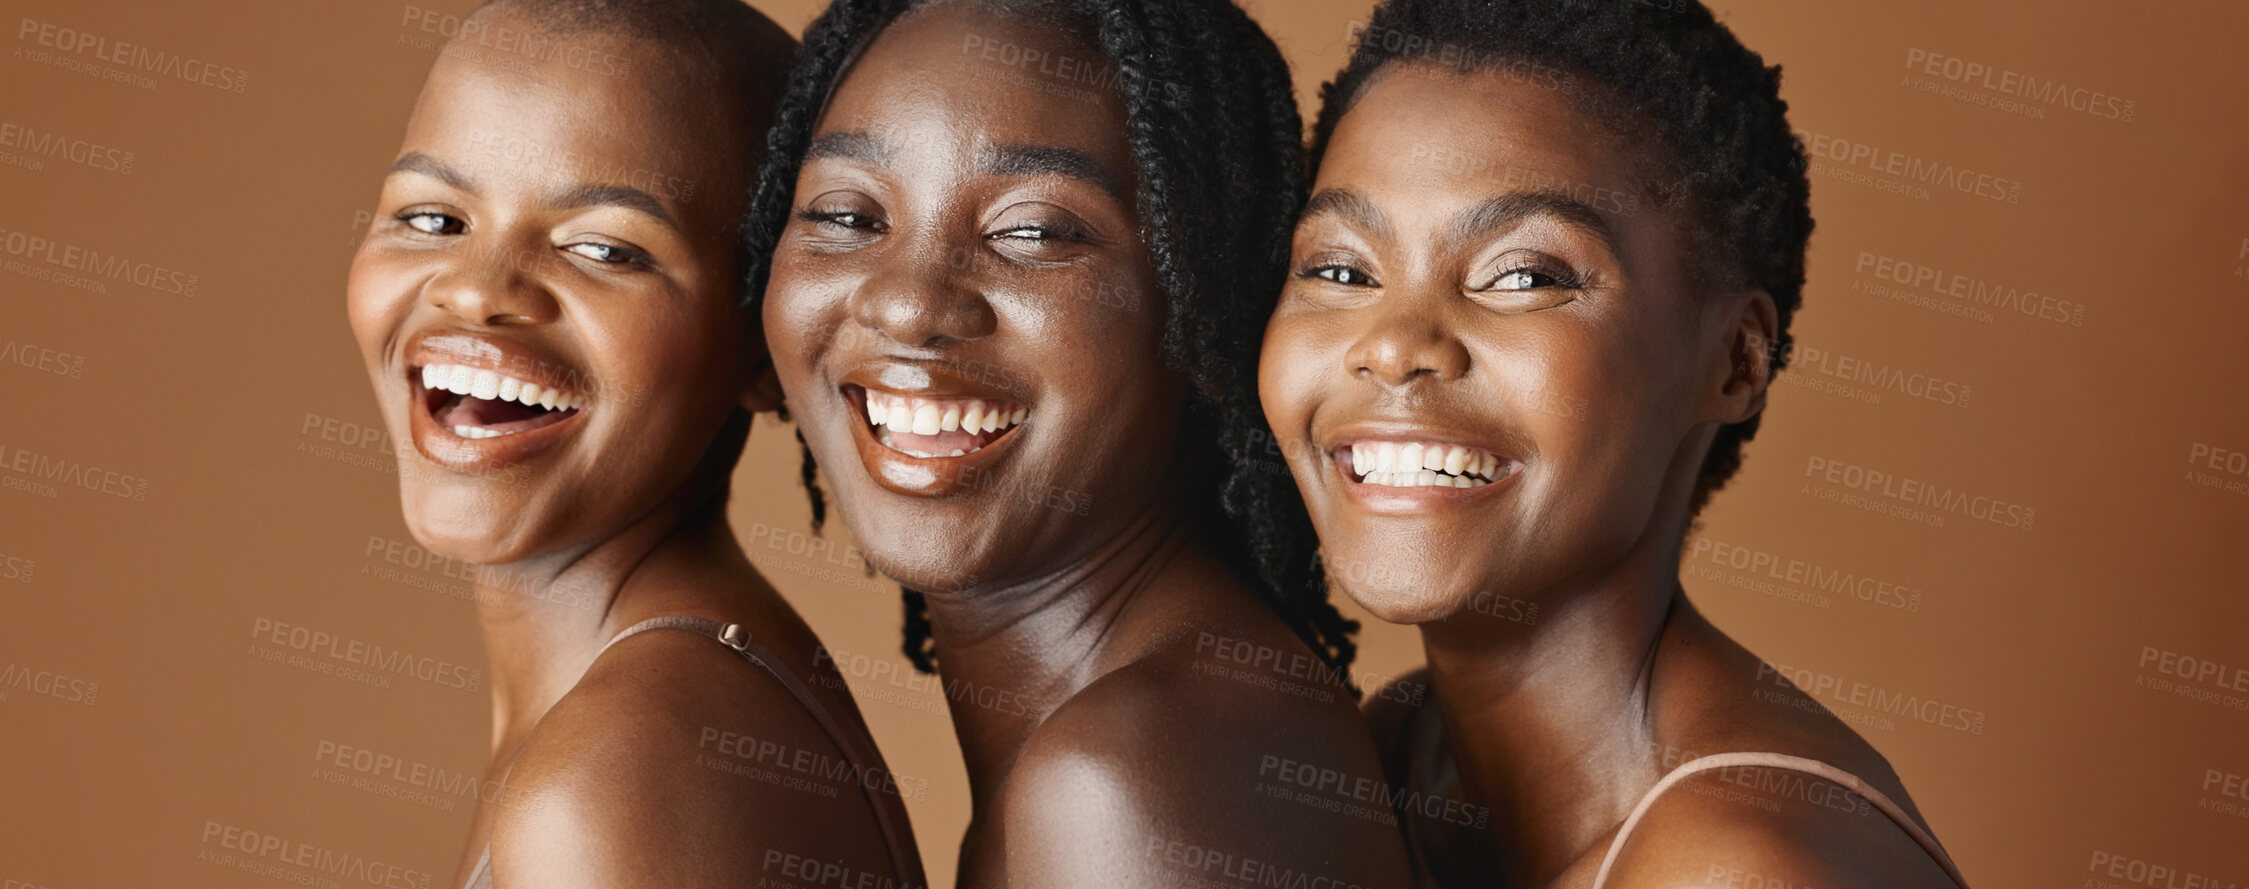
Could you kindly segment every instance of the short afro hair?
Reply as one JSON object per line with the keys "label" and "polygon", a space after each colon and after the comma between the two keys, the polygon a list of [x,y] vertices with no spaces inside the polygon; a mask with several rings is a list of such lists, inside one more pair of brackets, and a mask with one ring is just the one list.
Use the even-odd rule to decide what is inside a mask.
{"label": "short afro hair", "polygon": [[[1749,50],[1697,0],[1386,0],[1372,12],[1344,69],[1322,91],[1323,105],[1314,130],[1311,160],[1316,169],[1339,122],[1384,70],[1396,65],[1425,64],[1465,71],[1502,70],[1564,89],[1592,116],[1634,137],[1657,168],[1655,202],[1679,209],[1699,252],[1712,258],[1688,272],[1723,287],[1754,286],[1770,294],[1777,310],[1777,341],[1765,345],[1768,365],[1775,374],[1785,365],[1792,340],[1787,329],[1802,300],[1806,248],[1812,227],[1805,151],[1786,120],[1787,105],[1779,96],[1780,70]],[[1737,472],[1743,446],[1757,431],[1761,415],[1721,427],[1703,464],[1691,507],[1696,512]]]}

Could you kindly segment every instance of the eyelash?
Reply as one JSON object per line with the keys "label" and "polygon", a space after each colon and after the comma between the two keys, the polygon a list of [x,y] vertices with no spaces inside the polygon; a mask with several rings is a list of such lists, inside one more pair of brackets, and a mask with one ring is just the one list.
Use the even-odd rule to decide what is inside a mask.
{"label": "eyelash", "polygon": [[[427,211],[412,211],[398,214],[397,219],[417,232],[426,235],[458,236],[466,233],[466,223],[457,217],[442,213]],[[618,258],[604,258],[578,253],[581,257],[603,265],[624,265],[647,266],[651,259],[648,254],[635,248],[592,241],[579,241],[562,246],[562,250],[574,252],[581,247],[599,248],[614,254]],[[445,220],[450,223],[439,228],[455,230],[432,232],[414,224],[414,219],[432,218]]]}
{"label": "eyelash", "polygon": [[[465,233],[465,222],[456,217],[441,213],[426,211],[412,211],[399,214],[395,219],[420,233],[433,235]],[[464,231],[447,232],[443,231],[431,232],[413,224],[413,220],[427,217],[447,220],[462,227]]]}
{"label": "eyelash", "polygon": [[[1032,223],[1017,225],[985,236],[987,240],[1011,239],[1039,242],[1077,242],[1085,240],[1086,236],[1079,228],[1065,224]],[[866,214],[850,211],[838,211],[807,209],[796,214],[800,220],[817,225],[832,225],[855,231],[880,230],[884,225]]]}
{"label": "eyelash", "polygon": [[[807,209],[796,214],[800,220],[817,225],[835,225],[856,231],[876,228],[881,225],[866,214],[850,211],[834,211]],[[844,220],[855,219],[870,224],[854,224]]]}
{"label": "eyelash", "polygon": [[[1546,288],[1579,289],[1584,285],[1582,279],[1575,271],[1532,264],[1509,269],[1494,278],[1494,285],[1515,275],[1535,275],[1547,277],[1549,282],[1511,290],[1530,290]],[[1379,286],[1370,275],[1361,270],[1348,265],[1331,263],[1300,269],[1297,277],[1304,279],[1318,279],[1348,287]],[[1363,279],[1355,282],[1340,279],[1347,276]]]}

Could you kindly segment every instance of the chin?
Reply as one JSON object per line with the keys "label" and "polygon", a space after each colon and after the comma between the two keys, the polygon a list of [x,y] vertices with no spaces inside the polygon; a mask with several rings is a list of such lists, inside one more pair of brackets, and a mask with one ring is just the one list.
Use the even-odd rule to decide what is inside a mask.
{"label": "chin", "polygon": [[493,511],[482,503],[457,505],[446,503],[451,497],[407,494],[404,500],[404,518],[410,534],[421,546],[436,555],[482,565],[505,565],[530,556],[524,529],[513,527],[492,527],[489,520]]}
{"label": "chin", "polygon": [[1446,620],[1463,609],[1464,598],[1452,594],[1434,592],[1441,586],[1406,583],[1388,583],[1377,585],[1353,584],[1331,581],[1332,585],[1373,616],[1387,623],[1406,625],[1416,625]]}

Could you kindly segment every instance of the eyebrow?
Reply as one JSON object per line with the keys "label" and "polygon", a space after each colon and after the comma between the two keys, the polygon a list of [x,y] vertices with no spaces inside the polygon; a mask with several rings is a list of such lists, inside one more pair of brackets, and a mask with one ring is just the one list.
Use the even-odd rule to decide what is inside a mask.
{"label": "eyebrow", "polygon": [[1335,215],[1354,227],[1368,231],[1383,239],[1390,239],[1394,233],[1385,213],[1364,197],[1347,189],[1329,188],[1318,192],[1307,202],[1301,216],[1302,221],[1322,215]]}
{"label": "eyebrow", "polygon": [[812,141],[806,152],[806,160],[829,158],[857,161],[871,164],[886,165],[895,152],[887,145],[870,134],[858,131],[838,131],[819,136]]}
{"label": "eyebrow", "polygon": [[611,206],[640,211],[677,230],[680,225],[653,195],[632,186],[609,184],[579,184],[551,194],[548,200],[561,209],[574,209],[596,206]]}
{"label": "eyebrow", "polygon": [[[677,229],[679,224],[655,197],[640,189],[625,185],[581,184],[549,194],[548,201],[561,209],[576,209],[595,206],[614,206],[639,211]],[[415,172],[429,176],[455,188],[474,194],[477,190],[471,180],[463,173],[427,154],[416,151],[401,155],[390,168],[390,172]]]}
{"label": "eyebrow", "polygon": [[1548,217],[1598,239],[1610,253],[1617,253],[1616,231],[1593,207],[1555,191],[1525,191],[1506,194],[1484,200],[1455,217],[1449,228],[1448,237],[1456,242],[1474,240],[1498,228],[1511,227],[1533,217]]}
{"label": "eyebrow", "polygon": [[466,175],[430,155],[417,151],[410,151],[397,158],[387,173],[415,172],[432,177],[450,186],[473,194],[478,190]]}
{"label": "eyebrow", "polygon": [[979,152],[978,172],[988,175],[1060,175],[1085,181],[1100,187],[1121,201],[1129,201],[1114,177],[1087,153],[1076,149],[1057,146],[998,145],[986,147]]}

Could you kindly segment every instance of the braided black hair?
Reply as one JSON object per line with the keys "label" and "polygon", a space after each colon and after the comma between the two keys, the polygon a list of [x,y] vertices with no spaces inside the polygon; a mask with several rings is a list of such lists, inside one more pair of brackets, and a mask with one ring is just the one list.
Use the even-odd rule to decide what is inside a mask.
{"label": "braided black hair", "polygon": [[[1315,558],[1316,539],[1293,483],[1276,460],[1257,396],[1255,366],[1264,325],[1284,279],[1292,228],[1305,196],[1302,126],[1287,65],[1271,39],[1230,0],[973,0],[995,11],[1053,23],[1099,53],[1116,68],[1112,86],[1123,101],[1142,232],[1168,310],[1162,340],[1166,362],[1194,383],[1180,433],[1189,515],[1205,525],[1197,531],[1341,678],[1356,652],[1350,636],[1358,628],[1331,605]],[[772,253],[789,218],[795,182],[821,110],[853,61],[882,30],[912,9],[948,0],[837,0],[806,30],[802,53],[777,111],[745,236],[753,258],[747,292],[761,299]],[[905,653],[919,670],[934,671],[935,653],[923,595],[905,589]],[[809,452],[803,470],[817,517],[823,512]]]}
{"label": "braided black hair", "polygon": [[[1785,365],[1792,341],[1788,325],[1801,304],[1806,246],[1812,229],[1806,156],[1786,119],[1787,104],[1779,97],[1779,70],[1748,49],[1697,0],[1386,0],[1369,17],[1347,65],[1323,90],[1311,155],[1315,169],[1339,121],[1387,66],[1418,62],[1463,70],[1501,70],[1523,81],[1564,89],[1588,112],[1622,133],[1648,133],[1656,175],[1651,179],[1655,202],[1682,210],[1703,261],[1690,271],[1703,285],[1760,287],[1772,297],[1777,311],[1777,341],[1766,345],[1766,359],[1775,374]],[[1759,428],[1761,415],[1721,427],[1702,466],[1691,507],[1696,511],[1739,470],[1745,444]]]}

